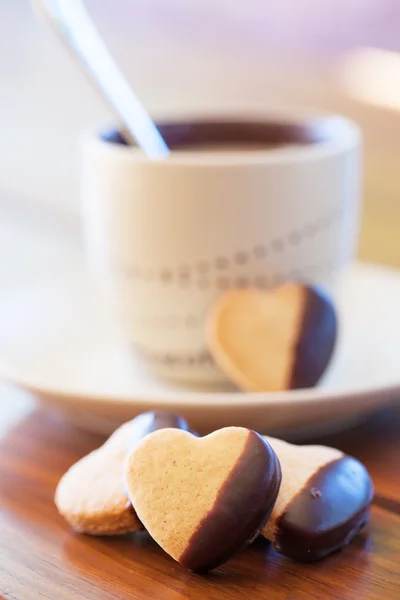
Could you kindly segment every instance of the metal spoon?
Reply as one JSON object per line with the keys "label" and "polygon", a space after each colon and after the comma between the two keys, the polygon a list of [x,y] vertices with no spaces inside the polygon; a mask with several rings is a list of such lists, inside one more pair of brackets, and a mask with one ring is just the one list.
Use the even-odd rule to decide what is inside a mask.
{"label": "metal spoon", "polygon": [[125,126],[126,130],[122,135],[128,143],[137,143],[149,158],[159,160],[169,155],[169,149],[152,120],[136,96],[114,61],[94,25],[81,0],[34,0],[34,4],[40,14],[52,27],[64,43],[69,48],[96,88],[114,110]]}

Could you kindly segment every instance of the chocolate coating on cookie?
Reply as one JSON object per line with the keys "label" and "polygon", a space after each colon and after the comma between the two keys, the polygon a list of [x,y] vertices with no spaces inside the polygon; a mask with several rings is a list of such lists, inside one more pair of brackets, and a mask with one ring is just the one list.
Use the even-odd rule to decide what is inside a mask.
{"label": "chocolate coating on cookie", "polygon": [[298,333],[298,340],[294,352],[294,361],[290,384],[291,389],[312,387],[318,382],[328,365],[334,350],[337,336],[337,318],[333,305],[326,295],[315,287],[304,286],[304,305]]}
{"label": "chocolate coating on cookie", "polygon": [[374,491],[372,481],[365,467],[357,460],[347,455],[325,465],[308,480],[307,484],[294,498],[284,514],[280,517],[274,546],[277,551],[293,559],[304,562],[316,561],[340,549],[349,543],[368,519],[370,506]]}
{"label": "chocolate coating on cookie", "polygon": [[130,447],[132,449],[138,444],[143,437],[157,430],[168,428],[180,429],[185,431],[189,431],[189,426],[186,420],[182,417],[174,413],[165,411],[155,411],[140,414],[132,422],[132,433]]}
{"label": "chocolate coating on cookie", "polygon": [[281,483],[281,470],[279,461],[271,446],[260,436],[253,431],[249,431],[249,435],[242,452],[219,493],[211,510],[204,517],[189,541],[186,549],[179,559],[180,564],[193,571],[206,572],[225,562],[254,539],[260,532],[269,517],[275,503]]}

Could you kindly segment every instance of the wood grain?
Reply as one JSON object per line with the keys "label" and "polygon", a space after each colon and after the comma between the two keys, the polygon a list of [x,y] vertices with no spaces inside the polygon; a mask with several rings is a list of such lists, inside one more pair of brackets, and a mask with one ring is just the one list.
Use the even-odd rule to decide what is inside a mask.
{"label": "wood grain", "polygon": [[183,569],[170,558],[144,533],[111,539],[93,538],[72,533],[55,509],[53,495],[58,479],[70,464],[102,442],[102,438],[82,432],[62,422],[47,412],[39,411],[30,416],[0,441],[0,591],[5,599],[26,600],[136,600],[221,599],[286,600],[333,599],[394,600],[400,598],[400,516],[396,512],[400,495],[400,475],[395,458],[400,452],[400,440],[396,432],[400,424],[400,410],[393,410],[374,419],[363,427],[332,438],[328,441],[364,459],[375,480],[378,500],[373,508],[370,524],[346,549],[317,564],[300,566],[276,554],[265,540],[259,539],[248,549],[208,576],[195,575]]}

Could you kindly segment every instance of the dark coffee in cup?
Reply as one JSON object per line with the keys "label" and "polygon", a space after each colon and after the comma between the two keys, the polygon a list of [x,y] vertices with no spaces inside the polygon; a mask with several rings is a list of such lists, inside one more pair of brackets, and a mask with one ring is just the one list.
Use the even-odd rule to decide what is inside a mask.
{"label": "dark coffee in cup", "polygon": [[[279,147],[318,144],[329,140],[332,136],[332,129],[334,122],[332,118],[327,119],[297,122],[273,121],[269,122],[259,121],[201,120],[174,122],[164,122],[157,125],[162,136],[171,150],[206,150],[207,152],[217,150],[227,151],[258,150],[274,149]],[[114,129],[103,132],[101,138],[105,141],[127,145],[122,133]]]}

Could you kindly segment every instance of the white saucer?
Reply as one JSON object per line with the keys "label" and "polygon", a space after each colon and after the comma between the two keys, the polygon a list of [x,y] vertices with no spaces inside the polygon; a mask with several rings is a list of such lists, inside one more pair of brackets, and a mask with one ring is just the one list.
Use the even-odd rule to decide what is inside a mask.
{"label": "white saucer", "polygon": [[376,266],[356,263],[349,268],[338,289],[336,299],[341,324],[339,341],[334,359],[323,381],[317,388],[279,393],[244,394],[234,391],[190,390],[153,380],[135,360],[96,291],[82,273],[75,273],[33,288],[22,289],[0,299],[0,377],[33,393],[42,402],[57,406],[71,420],[87,429],[108,433],[119,424],[143,411],[158,408],[176,411],[188,418],[192,426],[202,432],[228,425],[242,425],[267,433],[289,437],[301,437],[313,433],[329,430],[362,417],[368,413],[400,397],[400,272]]}

